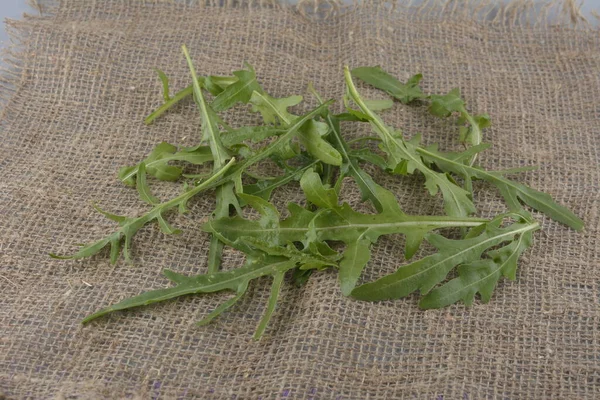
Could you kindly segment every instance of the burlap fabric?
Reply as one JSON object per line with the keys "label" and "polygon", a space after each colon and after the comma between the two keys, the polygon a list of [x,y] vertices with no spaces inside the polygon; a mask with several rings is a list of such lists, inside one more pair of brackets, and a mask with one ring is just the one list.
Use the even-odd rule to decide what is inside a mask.
{"label": "burlap fabric", "polygon": [[[10,68],[2,74],[0,214],[0,398],[394,399],[398,398],[439,399],[600,399],[600,253],[598,249],[600,185],[600,39],[597,30],[544,20],[549,10],[532,9],[520,3],[501,10],[482,3],[474,9],[455,6],[392,7],[388,4],[367,3],[345,9],[331,3],[285,8],[268,3],[191,5],[186,2],[101,0],[86,2],[64,0],[59,2],[39,1],[42,15],[10,23],[16,42],[6,60]],[[545,230],[535,234],[535,246],[521,259],[517,282],[501,281],[491,302],[424,312],[417,309],[417,297],[375,304],[353,301],[340,295],[334,271],[317,274],[300,290],[287,284],[264,340],[256,343],[250,338],[268,297],[269,280],[259,280],[241,304],[206,328],[193,324],[222,301],[227,295],[194,296],[110,316],[83,328],[79,321],[91,312],[129,296],[169,284],[159,273],[164,267],[191,274],[206,270],[207,236],[198,230],[198,222],[208,215],[213,205],[209,194],[193,201],[191,215],[170,217],[185,232],[180,237],[166,237],[154,227],[145,228],[135,239],[134,265],[109,265],[106,254],[78,262],[50,260],[48,252],[71,253],[75,243],[88,242],[112,231],[115,226],[90,208],[92,200],[112,211],[134,215],[145,209],[135,191],[116,181],[117,167],[136,162],[161,140],[187,145],[197,142],[200,118],[189,101],[148,127],[141,119],[161,102],[160,85],[152,69],[157,66],[169,74],[176,89],[188,84],[190,78],[179,49],[186,42],[201,74],[226,74],[248,61],[257,69],[262,84],[276,96],[303,93],[311,80],[325,96],[340,99],[343,92],[342,66],[381,65],[403,79],[422,71],[425,91],[440,93],[459,86],[472,111],[489,113],[494,124],[484,135],[495,146],[480,159],[483,165],[494,169],[536,164],[541,169],[518,176],[518,180],[548,192],[586,221],[584,233],[575,232],[536,213]],[[421,131],[427,140],[449,148],[457,136],[456,125],[429,117],[425,109],[396,105],[384,118],[410,135]],[[440,198],[428,198],[419,178],[389,178],[378,172],[375,179],[396,192],[403,207],[411,213],[441,213]],[[383,239],[366,274],[371,278],[396,269],[402,257],[402,238]],[[493,187],[478,183],[476,200],[481,215],[489,216],[506,209]],[[242,111],[225,115],[234,126],[257,121]],[[178,185],[155,185],[158,195],[165,199],[180,190]],[[278,192],[279,204],[297,196],[297,186]],[[345,135],[369,134],[368,126],[346,126]],[[226,268],[241,264],[236,253],[227,253]],[[349,185],[346,197],[356,205],[357,195]],[[374,97],[378,92],[360,85],[364,94]]]}

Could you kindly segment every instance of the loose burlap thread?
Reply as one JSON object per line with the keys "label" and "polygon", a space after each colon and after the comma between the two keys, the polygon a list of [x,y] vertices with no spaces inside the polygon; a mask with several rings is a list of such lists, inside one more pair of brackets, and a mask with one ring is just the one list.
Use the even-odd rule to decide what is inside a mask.
{"label": "loose burlap thread", "polygon": [[[15,42],[5,60],[11,67],[3,73],[0,142],[0,398],[309,399],[483,399],[590,399],[600,397],[600,253],[598,249],[600,182],[600,42],[597,29],[568,25],[579,16],[572,12],[555,24],[545,19],[549,11],[532,8],[521,2],[499,9],[490,3],[405,6],[370,1],[345,7],[333,2],[303,3],[298,7],[277,5],[270,2],[211,4],[167,1],[99,0],[88,2],[38,1],[41,15],[9,23]],[[318,273],[302,289],[286,284],[271,324],[260,343],[250,339],[268,298],[269,279],[256,281],[242,303],[205,328],[194,324],[228,296],[224,294],[193,296],[109,316],[87,326],[80,325],[81,318],[100,308],[143,291],[169,285],[160,272],[164,267],[188,274],[205,272],[208,237],[197,228],[214,206],[210,194],[191,201],[191,214],[169,216],[184,233],[180,236],[165,236],[153,225],[142,230],[134,240],[134,265],[109,265],[106,253],[83,261],[50,260],[48,252],[71,253],[77,244],[98,239],[116,227],[89,207],[92,201],[113,212],[135,215],[146,209],[134,191],[116,180],[117,167],[137,162],[161,140],[188,146],[199,139],[199,116],[190,100],[147,127],[142,118],[161,103],[161,88],[152,68],[161,68],[171,77],[173,89],[187,85],[190,77],[179,49],[187,43],[200,74],[226,74],[248,62],[256,68],[261,84],[276,97],[302,93],[311,81],[325,97],[339,99],[344,92],[342,66],[380,65],[402,79],[421,71],[426,93],[442,93],[459,86],[472,111],[489,113],[494,125],[485,131],[485,140],[494,144],[479,160],[490,169],[537,164],[540,168],[514,178],[549,194],[583,218],[587,228],[580,234],[535,213],[543,228],[520,262],[516,282],[502,280],[489,304],[461,305],[425,312],[417,309],[418,296],[376,304],[355,301],[341,296],[334,271]],[[424,107],[397,106],[383,114],[388,123],[447,149],[456,146],[457,126],[429,116]],[[442,213],[440,198],[429,198],[419,177],[395,178],[373,170],[376,181],[393,190],[407,213]],[[378,243],[366,275],[370,279],[395,270],[402,258],[402,238],[393,236]],[[489,217],[506,209],[494,188],[477,182],[475,200],[481,216]],[[234,127],[259,121],[240,109],[225,116]],[[151,183],[163,200],[179,192],[179,185]],[[276,193],[278,204],[300,199],[296,185]],[[345,136],[368,135],[369,127],[344,125]],[[226,252],[225,268],[237,267],[243,261],[236,252]],[[359,204],[357,192],[348,183],[344,197],[354,205]],[[368,86],[358,85],[366,97],[382,96]]]}

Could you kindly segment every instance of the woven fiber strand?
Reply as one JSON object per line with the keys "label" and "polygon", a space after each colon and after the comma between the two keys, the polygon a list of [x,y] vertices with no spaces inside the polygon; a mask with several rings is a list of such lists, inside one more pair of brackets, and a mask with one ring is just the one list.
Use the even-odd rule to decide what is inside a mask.
{"label": "woven fiber strand", "polygon": [[[0,398],[309,399],[600,399],[600,256],[599,243],[600,163],[600,38],[597,30],[539,21],[523,25],[518,5],[484,23],[462,10],[390,6],[386,3],[368,2],[343,9],[330,2],[295,8],[267,3],[201,5],[164,1],[102,0],[88,1],[38,1],[44,15],[9,24],[17,44],[7,58],[12,70],[3,73],[0,154]],[[485,139],[495,145],[479,159],[485,167],[499,169],[522,165],[541,166],[515,179],[549,193],[584,219],[587,229],[579,234],[536,213],[544,231],[536,233],[534,246],[521,260],[517,282],[501,281],[490,303],[422,312],[414,296],[395,302],[363,303],[341,296],[334,271],[316,274],[303,289],[285,285],[271,324],[260,343],[250,339],[268,298],[269,279],[257,281],[241,304],[205,328],[193,324],[226,298],[222,295],[193,296],[109,316],[83,327],[79,321],[95,310],[143,291],[168,285],[159,272],[166,267],[185,273],[205,272],[208,237],[198,230],[198,222],[211,213],[211,195],[191,201],[191,214],[170,218],[184,233],[180,237],[163,236],[154,225],[143,229],[134,240],[134,265],[109,265],[105,254],[81,261],[50,260],[48,252],[72,253],[75,243],[88,242],[111,232],[115,226],[90,208],[92,200],[111,211],[133,216],[145,209],[134,191],[116,180],[117,167],[137,162],[162,140],[191,146],[199,136],[199,116],[190,101],[146,127],[141,120],[161,102],[160,85],[152,68],[166,70],[175,89],[188,85],[189,75],[179,47],[186,42],[200,74],[226,74],[248,61],[256,68],[262,85],[276,97],[304,92],[310,81],[327,97],[340,99],[344,91],[342,66],[380,65],[402,79],[421,71],[427,93],[442,93],[459,86],[472,111],[489,113],[494,125],[485,131]],[[397,105],[383,117],[409,135],[421,132],[426,140],[450,149],[456,142],[457,126],[428,116],[424,108]],[[375,172],[376,180],[394,190],[407,213],[440,213],[440,198],[428,198],[419,177],[393,178]],[[394,237],[380,241],[366,275],[373,277],[395,270],[402,255],[402,244]],[[476,202],[482,216],[489,217],[506,209],[495,190],[478,183]],[[224,115],[233,126],[256,121],[243,110]],[[164,200],[179,192],[180,185],[151,183]],[[277,193],[279,205],[299,197],[296,186]],[[344,126],[348,136],[369,134],[368,126]],[[241,265],[240,255],[228,251],[225,268]],[[355,205],[359,198],[349,184],[345,196]],[[367,86],[358,86],[365,96],[382,96]]]}

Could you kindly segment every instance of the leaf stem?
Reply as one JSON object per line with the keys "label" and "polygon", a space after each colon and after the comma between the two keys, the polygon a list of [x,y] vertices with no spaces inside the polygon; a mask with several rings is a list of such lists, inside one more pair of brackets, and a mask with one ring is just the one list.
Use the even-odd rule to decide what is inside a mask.
{"label": "leaf stem", "polygon": [[166,101],[158,108],[144,119],[144,124],[148,125],[152,124],[155,120],[178,103],[193,93],[193,85],[191,85],[176,93],[176,94],[167,101]]}
{"label": "leaf stem", "polygon": [[[211,116],[215,114],[210,109],[203,95],[196,73],[194,66],[187,48],[184,44],[182,48],[184,54],[192,77],[194,97],[201,114],[203,134],[208,139],[213,159],[215,171],[220,169],[229,155],[220,138],[220,133],[215,122]],[[229,211],[230,205],[237,205],[236,197],[233,191],[233,183],[227,183],[216,190],[216,206],[213,215],[216,218],[221,218],[229,216]],[[223,247],[223,243],[213,234],[210,242],[208,258],[208,273],[214,273],[220,269]]]}
{"label": "leaf stem", "polygon": [[276,304],[285,273],[283,272],[276,272],[273,277],[273,281],[270,295],[267,308],[264,315],[259,324],[257,328],[253,337],[256,340],[260,340],[268,324],[275,309]]}

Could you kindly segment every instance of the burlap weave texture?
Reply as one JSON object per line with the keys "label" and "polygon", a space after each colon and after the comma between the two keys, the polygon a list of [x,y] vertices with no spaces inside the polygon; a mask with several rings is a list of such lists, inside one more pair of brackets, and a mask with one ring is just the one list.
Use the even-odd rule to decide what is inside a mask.
{"label": "burlap weave texture", "polygon": [[[600,264],[599,237],[600,175],[600,38],[597,30],[544,23],[519,26],[517,12],[490,22],[478,22],[467,13],[454,9],[441,12],[369,2],[345,10],[323,7],[323,13],[266,3],[202,5],[170,1],[40,1],[43,15],[11,23],[17,45],[7,59],[13,67],[3,74],[0,148],[0,398],[313,399],[534,399],[600,399]],[[179,48],[186,43],[201,74],[227,74],[248,62],[254,66],[265,89],[277,96],[303,93],[309,81],[326,97],[340,100],[343,92],[342,66],[380,65],[402,79],[421,71],[425,91],[438,94],[459,86],[471,110],[489,113],[494,124],[484,135],[495,146],[481,157],[481,164],[494,169],[525,165],[541,166],[515,178],[549,194],[583,218],[587,229],[579,234],[536,213],[544,228],[522,260],[517,282],[502,281],[490,303],[423,312],[417,308],[417,296],[394,302],[362,303],[341,296],[334,271],[317,274],[300,290],[287,284],[266,336],[258,343],[250,338],[268,297],[268,279],[256,283],[243,303],[205,328],[193,324],[226,298],[220,295],[195,296],[109,316],[82,328],[79,320],[97,309],[139,292],[168,285],[159,272],[166,267],[188,274],[205,271],[207,236],[199,231],[198,222],[209,215],[213,203],[209,194],[193,201],[190,215],[171,215],[172,222],[185,231],[180,237],[165,237],[152,225],[135,237],[134,265],[110,265],[105,254],[78,262],[51,260],[48,252],[72,252],[75,243],[88,242],[112,231],[115,226],[90,208],[92,200],[110,211],[134,215],[145,209],[135,191],[119,183],[115,174],[119,166],[135,163],[162,140],[184,145],[197,142],[200,118],[190,101],[146,127],[142,119],[161,102],[161,88],[152,68],[165,70],[176,89],[188,84],[189,76]],[[383,117],[409,135],[421,132],[427,141],[449,148],[456,142],[457,126],[429,117],[425,109],[397,105]],[[375,171],[375,180],[394,190],[406,212],[440,213],[441,200],[428,198],[419,178],[391,178]],[[395,270],[402,257],[402,243],[394,236],[378,245],[367,274],[372,277]],[[476,205],[486,218],[506,209],[494,188],[478,183]],[[225,115],[234,126],[255,121],[243,111]],[[159,183],[157,192],[163,200],[179,192],[179,186]],[[299,196],[293,187],[277,193],[279,205]],[[350,126],[345,135],[369,135],[368,126]],[[240,264],[239,254],[226,253],[227,269]],[[345,197],[356,205],[357,195],[350,186]],[[363,85],[359,89],[373,98],[379,93]]]}

